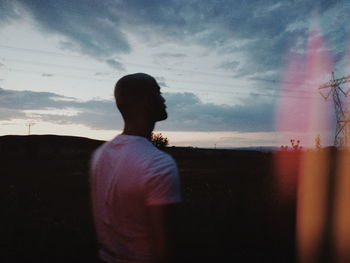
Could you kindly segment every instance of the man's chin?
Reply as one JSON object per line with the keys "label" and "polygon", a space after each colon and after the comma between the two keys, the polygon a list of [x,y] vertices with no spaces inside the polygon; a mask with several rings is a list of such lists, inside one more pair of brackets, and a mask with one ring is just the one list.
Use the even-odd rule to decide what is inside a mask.
{"label": "man's chin", "polygon": [[166,112],[164,112],[164,113],[158,116],[157,115],[156,121],[161,121],[166,120],[168,116]]}

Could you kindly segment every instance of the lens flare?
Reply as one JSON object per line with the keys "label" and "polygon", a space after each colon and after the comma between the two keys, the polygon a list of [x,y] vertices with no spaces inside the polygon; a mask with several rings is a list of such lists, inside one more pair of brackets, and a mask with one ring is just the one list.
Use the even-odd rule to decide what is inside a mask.
{"label": "lens flare", "polygon": [[[334,214],[333,229],[333,241],[335,249],[336,257],[337,262],[341,263],[350,262],[350,211],[349,207],[350,201],[350,154],[349,149],[344,149],[339,152],[338,163],[337,178],[336,185]],[[346,65],[347,72],[350,72],[350,39],[349,37],[347,57],[347,67]],[[349,109],[349,100],[347,100],[346,108]]]}
{"label": "lens flare", "polygon": [[[303,145],[308,146],[312,145],[317,134],[329,130],[331,123],[331,112],[330,103],[326,103],[322,97],[318,92],[319,85],[329,78],[332,71],[332,59],[330,53],[324,48],[323,39],[318,30],[314,28],[310,32],[306,54],[292,54],[287,64],[285,72],[282,81],[281,94],[281,98],[276,116],[276,129],[282,133],[286,133],[291,136],[295,135],[302,141]],[[287,143],[285,141],[280,143]]]}
{"label": "lens flare", "polygon": [[[326,102],[318,92],[318,87],[329,77],[333,69],[332,57],[325,47],[325,42],[322,36],[317,23],[312,24],[309,34],[306,52],[302,54],[292,54],[287,64],[281,87],[281,99],[276,117],[276,130],[283,134],[282,138],[297,139],[303,147],[302,151],[295,147],[290,147],[290,151],[277,153],[275,160],[277,187],[281,198],[287,198],[296,194],[297,198],[296,238],[297,246],[298,262],[303,263],[317,262],[322,249],[324,237],[324,230],[327,225],[327,221],[329,172],[329,152],[325,150],[316,151],[304,148],[315,147],[315,141],[319,134],[321,140],[328,142],[328,131],[332,129],[332,111],[331,104]],[[290,141],[286,140],[284,144]]]}
{"label": "lens flare", "polygon": [[333,229],[333,242],[335,247],[336,261],[340,263],[350,262],[350,211],[349,207],[350,201],[350,152],[347,150],[342,150],[339,154],[336,185],[334,214]]}

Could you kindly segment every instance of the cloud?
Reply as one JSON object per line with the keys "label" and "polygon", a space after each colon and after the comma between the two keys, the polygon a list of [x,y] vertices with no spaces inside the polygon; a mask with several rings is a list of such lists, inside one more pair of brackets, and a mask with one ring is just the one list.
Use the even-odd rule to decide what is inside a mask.
{"label": "cloud", "polygon": [[33,0],[18,0],[15,2],[22,7],[33,17],[40,29],[47,33],[60,34],[69,40],[61,44],[67,48],[79,48],[82,53],[97,57],[105,57],[117,53],[130,51],[130,47],[125,35],[120,28],[120,21],[118,17],[114,12],[114,8],[109,6],[110,1],[93,1],[77,0],[73,1],[67,0],[58,1],[50,0],[41,1]]}
{"label": "cloud", "polygon": [[278,142],[278,134],[274,132],[257,132],[253,133],[234,133],[230,136],[224,137],[220,137],[220,139],[218,142],[218,146],[220,146],[220,144],[228,145],[232,145],[253,146],[253,145],[266,146],[276,145],[276,142]]}
{"label": "cloud", "polygon": [[117,61],[119,60],[113,59],[108,59],[107,58],[106,63],[113,68],[118,70],[121,71],[125,71],[125,69],[121,62]]}
{"label": "cloud", "polygon": [[3,23],[5,23],[13,19],[16,19],[20,17],[20,16],[16,10],[15,6],[13,2],[14,1],[7,0],[4,0],[0,1],[0,24]]}
{"label": "cloud", "polygon": [[167,86],[165,78],[160,76],[156,76],[155,79],[156,79],[158,84],[159,84],[160,87],[168,87],[168,84]]}
{"label": "cloud", "polygon": [[[157,129],[172,131],[239,131],[243,132],[252,131],[273,131],[273,119],[274,105],[262,100],[257,101],[252,97],[242,101],[242,105],[229,106],[204,103],[193,93],[164,93],[166,101],[169,117],[167,121],[157,124]],[[45,92],[23,91],[16,91],[0,89],[0,107],[1,111],[0,120],[8,120],[21,117],[26,118],[35,116],[35,120],[40,120],[64,124],[82,124],[95,129],[120,129],[124,126],[122,119],[116,108],[114,101],[110,100],[98,100],[80,101],[53,93]],[[61,111],[65,109],[75,111],[77,114],[54,114],[57,110]],[[49,114],[42,110],[51,110],[53,111]],[[32,115],[26,113],[29,109]]]}
{"label": "cloud", "polygon": [[44,73],[40,76],[45,77],[52,77],[55,75],[47,73]]}
{"label": "cloud", "polygon": [[[30,117],[24,111],[31,111],[31,116],[34,115],[42,120],[60,123],[70,123],[81,124],[98,129],[111,129],[120,128],[122,124],[121,119],[118,115],[114,102],[105,100],[91,100],[84,102],[79,101],[70,97],[63,96],[53,93],[45,92],[23,91],[17,91],[2,89],[0,87],[0,107],[1,111],[0,120],[7,120],[19,117]],[[68,115],[54,114],[55,110],[62,110],[64,109],[72,109],[76,111],[77,115]],[[52,110],[53,114],[46,114],[41,110]]]}
{"label": "cloud", "polygon": [[[242,77],[260,72],[266,72],[282,68],[286,52],[295,46],[298,38],[306,38],[308,33],[308,25],[313,12],[317,9],[322,17],[327,16],[326,25],[334,24],[326,30],[329,36],[339,36],[343,44],[349,30],[344,28],[347,23],[345,15],[338,19],[344,1],[318,1],[314,0],[300,1],[288,1],[277,3],[273,0],[262,1],[258,0],[252,1],[191,1],[191,5],[186,1],[160,1],[145,5],[145,1],[121,1],[118,6],[124,21],[134,25],[143,25],[138,32],[145,35],[145,39],[156,39],[152,44],[157,45],[157,38],[152,36],[156,33],[173,42],[184,43],[190,43],[209,47],[211,51],[222,52],[227,55],[238,52],[247,59],[242,61],[236,75]],[[295,27],[292,31],[289,27],[299,21],[307,27]],[[236,45],[244,41],[246,45]],[[128,16],[134,13],[138,16]],[[340,26],[341,32],[336,31]],[[332,16],[326,15],[332,12]]]}
{"label": "cloud", "polygon": [[219,66],[218,64],[218,68],[219,68],[225,69],[231,71],[237,70],[236,69],[240,64],[240,62],[238,61],[224,61],[226,62],[222,62]]}
{"label": "cloud", "polygon": [[26,116],[27,115],[23,112],[18,110],[12,109],[8,109],[0,107],[0,120],[3,121],[7,120],[7,121],[12,119],[19,118],[25,118]]}
{"label": "cloud", "polygon": [[[212,1],[195,0],[190,2],[186,0],[169,0],[155,1],[135,0],[131,1],[57,0],[18,0],[14,1],[0,1],[0,20],[5,21],[18,18],[19,6],[23,7],[32,17],[40,29],[50,34],[61,34],[66,40],[62,41],[61,47],[76,50],[94,57],[107,59],[117,54],[130,52],[132,48],[127,35],[142,37],[145,44],[155,47],[168,42],[184,45],[191,44],[208,47],[211,52],[222,53],[229,56],[238,52],[245,58],[235,69],[235,77],[244,77],[271,71],[278,71],[283,67],[285,60],[285,54],[292,50],[304,51],[308,33],[308,29],[313,13],[319,13],[321,25],[326,38],[331,42],[329,49],[335,53],[338,60],[345,55],[345,44],[350,31],[347,19],[349,10],[349,6],[345,0],[334,1],[324,0],[305,0],[281,1],[277,3],[273,0],[231,1],[232,0]],[[187,55],[177,52],[161,52],[158,56],[177,58]],[[116,68],[121,69],[120,61],[108,63]]]}
{"label": "cloud", "polygon": [[165,58],[183,58],[187,57],[187,55],[183,53],[177,53],[165,52],[161,52],[163,53],[159,53],[155,54],[156,57]]}
{"label": "cloud", "polygon": [[106,76],[111,75],[111,72],[95,72],[94,75],[97,76]]}
{"label": "cloud", "polygon": [[254,131],[273,131],[274,113],[274,105],[271,103],[262,99],[258,100],[253,97],[248,98],[243,101],[241,105],[228,106],[201,102],[198,97],[191,93],[168,93],[164,95],[167,101],[169,116],[168,121],[159,124],[159,129],[194,131],[239,131],[243,132]]}
{"label": "cloud", "polygon": [[22,91],[17,91],[4,89],[0,88],[0,108],[4,109],[19,110],[17,111],[36,109],[44,109],[52,107],[56,107],[56,108],[68,106],[68,102],[59,100],[66,97],[52,93],[46,92]]}

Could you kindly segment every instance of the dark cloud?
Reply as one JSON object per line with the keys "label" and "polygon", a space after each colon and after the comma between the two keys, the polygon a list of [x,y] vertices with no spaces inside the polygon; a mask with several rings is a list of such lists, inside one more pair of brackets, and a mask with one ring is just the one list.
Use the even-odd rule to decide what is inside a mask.
{"label": "dark cloud", "polygon": [[253,97],[245,99],[242,104],[233,106],[212,104],[208,103],[202,103],[197,96],[192,93],[167,93],[165,96],[168,105],[169,117],[168,121],[159,124],[159,129],[195,131],[239,131],[243,132],[254,131],[273,131],[274,105],[262,99],[257,100]]}
{"label": "dark cloud", "polygon": [[183,58],[187,57],[187,55],[183,53],[175,53],[167,52],[163,52],[161,53],[157,53],[156,56],[162,58]]}
{"label": "dark cloud", "polygon": [[[11,17],[18,17],[14,3],[23,6],[32,16],[42,30],[49,33],[60,34],[68,39],[60,43],[62,47],[80,51],[89,55],[106,59],[118,53],[129,52],[131,48],[125,33],[130,33],[143,38],[145,44],[156,46],[167,41],[183,44],[195,44],[208,47],[214,52],[223,53],[229,58],[230,53],[238,52],[245,58],[234,71],[237,78],[275,70],[279,71],[283,67],[285,58],[289,51],[297,49],[301,51],[305,48],[310,22],[317,12],[319,14],[322,31],[330,42],[329,49],[336,54],[337,61],[345,56],[347,41],[350,30],[348,23],[349,6],[346,0],[331,1],[327,0],[296,0],[290,1],[260,0],[241,0],[237,1],[225,0],[220,1],[186,0],[164,0],[160,1],[150,0],[117,1],[109,0],[104,1],[88,0],[17,0],[11,1],[2,0],[0,4],[0,20],[7,21]],[[185,54],[168,52],[157,54],[164,57],[180,57]],[[121,67],[119,60],[114,66]]]}
{"label": "dark cloud", "polygon": [[[192,93],[165,93],[166,102],[169,115],[168,120],[157,125],[158,129],[174,131],[239,131],[243,132],[254,131],[273,131],[273,116],[274,109],[273,105],[260,99],[256,101],[254,97],[243,100],[241,105],[232,106],[211,104],[201,102],[199,98]],[[76,115],[70,116],[54,114],[47,114],[39,112],[35,114],[36,119],[64,124],[67,123],[82,124],[97,129],[121,129],[123,124],[121,117],[116,108],[114,101],[108,100],[93,100],[82,102],[66,97],[52,93],[44,92],[22,91],[16,91],[0,89],[0,98],[1,120],[9,120],[13,118],[20,118],[30,117],[25,114],[24,110],[41,110],[72,109],[78,112]]]}
{"label": "dark cloud", "polygon": [[45,92],[23,91],[18,91],[2,89],[0,87],[0,108],[4,109],[19,110],[17,111],[25,110],[40,109],[44,109],[52,107],[55,108],[68,107],[70,102],[66,101],[64,96],[61,96],[53,93]]}
{"label": "dark cloud", "polygon": [[76,0],[75,1],[65,0],[58,1],[52,0],[17,0],[16,3],[18,3],[30,13],[42,30],[48,33],[58,33],[68,38],[69,41],[62,43],[66,48],[74,47],[78,47],[83,53],[97,57],[109,56],[119,52],[130,52],[130,47],[126,38],[120,27],[120,21],[113,9],[113,1]]}
{"label": "dark cloud", "polygon": [[[147,25],[160,34],[174,41],[189,42],[210,47],[221,53],[223,46],[228,47],[231,52],[238,52],[246,58],[237,69],[236,76],[244,76],[281,69],[288,51],[292,49],[299,43],[299,39],[307,39],[310,22],[314,12],[320,12],[321,23],[327,38],[335,38],[334,44],[345,43],[349,32],[347,20],[348,15],[342,15],[344,1],[285,1],[277,2],[273,0],[256,0],[252,1],[191,1],[191,3],[180,1],[161,1],[145,7],[144,1],[129,1],[121,5],[121,9],[125,10],[124,14],[128,14],[127,10],[132,10],[131,14],[139,10],[139,15],[135,18],[124,17],[131,23]],[[328,47],[334,51],[342,50],[340,56],[344,56],[345,48],[339,49],[335,46]],[[243,41],[245,45],[235,45]],[[228,49],[225,48],[227,57]]]}
{"label": "dark cloud", "polygon": [[98,76],[107,76],[112,74],[109,72],[95,72],[95,74],[93,75]]}
{"label": "dark cloud", "polygon": [[236,68],[240,65],[240,62],[238,61],[226,61],[224,62],[219,65],[218,64],[218,68],[224,69],[229,71],[233,71],[237,69]]}
{"label": "dark cloud", "polygon": [[70,109],[77,110],[78,114],[74,116],[67,116],[51,114],[40,113],[34,114],[43,120],[61,123],[70,123],[83,124],[98,129],[111,129],[120,128],[122,123],[113,101],[93,100],[81,102],[69,97],[58,95],[54,93],[44,92],[22,91],[5,90],[0,88],[0,98],[1,120],[8,120],[12,118],[22,117],[26,117],[25,110],[53,110]]}
{"label": "dark cloud", "polygon": [[107,58],[106,63],[113,68],[118,70],[121,71],[125,71],[125,69],[122,63],[115,59],[108,59]]}
{"label": "dark cloud", "polygon": [[47,73],[43,73],[42,76],[43,77],[52,77],[55,75]]}
{"label": "dark cloud", "polygon": [[15,8],[14,1],[8,0],[1,0],[0,3],[0,24],[3,23],[7,22],[15,18],[19,18],[20,17],[18,13],[16,12]]}

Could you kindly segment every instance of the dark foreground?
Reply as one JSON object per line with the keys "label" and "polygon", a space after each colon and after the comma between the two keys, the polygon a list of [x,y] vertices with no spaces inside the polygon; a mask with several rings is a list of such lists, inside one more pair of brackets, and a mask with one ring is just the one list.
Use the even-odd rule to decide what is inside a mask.
{"label": "dark foreground", "polygon": [[[190,148],[168,148],[165,150],[177,160],[180,171],[183,195],[183,202],[177,215],[178,227],[176,241],[178,245],[177,262],[294,262],[295,204],[295,182],[291,180],[287,181],[287,193],[282,194],[276,188],[276,176],[274,172],[273,154],[250,151],[218,150],[210,150]],[[93,150],[103,142],[81,138],[54,136],[2,136],[0,140],[0,155],[1,159],[0,178],[1,213],[0,226],[0,262],[97,262],[97,245],[90,210],[88,175],[89,158]],[[285,176],[293,176],[293,169],[287,169]]]}

